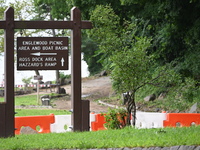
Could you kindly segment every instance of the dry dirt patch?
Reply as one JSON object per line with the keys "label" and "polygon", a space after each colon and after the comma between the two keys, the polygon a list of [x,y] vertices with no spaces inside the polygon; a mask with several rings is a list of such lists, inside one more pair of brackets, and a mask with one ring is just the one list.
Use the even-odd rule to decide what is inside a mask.
{"label": "dry dirt patch", "polygon": [[[97,102],[98,99],[100,99],[108,97],[112,94],[112,90],[110,77],[106,76],[107,77],[102,77],[91,79],[83,79],[82,84],[82,95],[84,100],[90,100],[90,111],[93,112],[99,113],[100,112],[104,112],[108,111],[109,106],[102,105]],[[71,92],[71,85],[67,85],[62,87],[65,88],[67,94],[69,94],[69,97],[66,97],[60,98],[54,101],[54,108],[57,109],[63,109],[70,110],[71,108],[71,102],[70,98]],[[86,96],[88,97],[85,97]]]}

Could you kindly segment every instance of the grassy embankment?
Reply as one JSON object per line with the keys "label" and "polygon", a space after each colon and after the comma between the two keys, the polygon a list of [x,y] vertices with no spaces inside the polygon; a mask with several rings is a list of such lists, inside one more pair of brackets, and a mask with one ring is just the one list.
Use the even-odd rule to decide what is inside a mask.
{"label": "grassy embankment", "polygon": [[23,135],[18,135],[15,137],[4,139],[0,139],[0,149],[69,149],[76,148],[80,149],[97,148],[112,148],[135,147],[151,147],[153,146],[166,147],[178,145],[200,145],[200,126],[196,127],[169,128],[159,129],[139,129],[127,128],[119,130],[107,130],[92,132],[78,132],[56,133],[45,134]]}

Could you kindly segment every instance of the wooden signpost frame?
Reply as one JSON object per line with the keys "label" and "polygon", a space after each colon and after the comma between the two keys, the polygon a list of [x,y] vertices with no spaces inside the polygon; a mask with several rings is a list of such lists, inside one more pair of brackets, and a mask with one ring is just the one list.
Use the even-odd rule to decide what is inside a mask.
{"label": "wooden signpost frame", "polygon": [[14,136],[15,126],[14,120],[15,114],[14,107],[14,29],[71,29],[71,74],[72,78],[71,85],[71,103],[73,112],[72,113],[72,127],[73,131],[89,131],[89,101],[85,100],[81,100],[82,91],[81,84],[81,29],[91,29],[93,24],[89,21],[81,21],[81,13],[79,9],[74,6],[71,10],[71,21],[14,21],[14,9],[10,6],[5,12],[5,20],[0,22],[0,29],[4,29],[5,34],[4,35],[4,75],[5,80],[4,85],[5,83],[4,94],[5,102],[0,102],[0,137],[5,137],[3,138]]}

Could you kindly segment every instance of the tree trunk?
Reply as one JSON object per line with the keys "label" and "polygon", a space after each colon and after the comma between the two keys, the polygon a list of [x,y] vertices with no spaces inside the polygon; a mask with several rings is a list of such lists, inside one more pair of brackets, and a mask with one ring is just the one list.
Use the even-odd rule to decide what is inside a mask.
{"label": "tree trunk", "polygon": [[40,74],[38,70],[35,70],[35,74],[37,75],[41,75]]}
{"label": "tree trunk", "polygon": [[128,127],[129,126],[131,125],[131,120],[130,122],[131,119],[131,115],[133,111],[132,120],[132,125],[135,126],[136,115],[136,111],[135,98],[135,92],[129,93],[131,92],[127,92],[127,100],[126,107],[128,114],[127,118],[127,122],[126,122]]}
{"label": "tree trunk", "polygon": [[136,122],[136,110],[135,97],[135,91],[131,94],[132,100],[132,106],[133,104],[132,109],[132,125],[135,126]]}

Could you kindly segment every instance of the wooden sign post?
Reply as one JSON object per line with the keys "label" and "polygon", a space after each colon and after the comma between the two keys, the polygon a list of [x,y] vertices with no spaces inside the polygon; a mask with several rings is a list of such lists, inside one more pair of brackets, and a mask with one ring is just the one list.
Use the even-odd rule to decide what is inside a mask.
{"label": "wooden sign post", "polygon": [[[71,65],[72,70],[71,74],[72,78],[71,87],[72,95],[71,97],[73,114],[72,112],[72,125],[73,131],[89,131],[89,101],[81,100],[82,91],[81,88],[81,29],[92,29],[92,24],[88,21],[81,21],[81,13],[79,9],[74,6],[71,10],[71,21],[14,21],[14,9],[10,6],[5,12],[5,20],[0,22],[0,29],[4,29],[5,33],[5,50],[4,48],[5,56],[5,63],[4,61],[5,69],[4,73],[5,75],[5,102],[0,102],[0,137],[7,137],[14,136],[14,113],[15,115],[14,108],[14,29],[72,29],[71,38]],[[60,68],[56,69],[54,70],[59,70]]]}

